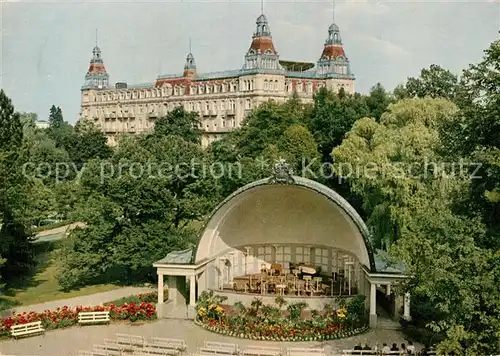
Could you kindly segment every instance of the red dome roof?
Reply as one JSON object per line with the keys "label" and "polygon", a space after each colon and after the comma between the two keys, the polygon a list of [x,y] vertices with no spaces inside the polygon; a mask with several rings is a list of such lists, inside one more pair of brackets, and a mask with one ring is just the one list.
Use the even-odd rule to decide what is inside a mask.
{"label": "red dome roof", "polygon": [[345,53],[343,48],[342,46],[334,45],[325,45],[325,46],[322,53],[321,58],[325,58],[330,59],[340,57],[345,57]]}

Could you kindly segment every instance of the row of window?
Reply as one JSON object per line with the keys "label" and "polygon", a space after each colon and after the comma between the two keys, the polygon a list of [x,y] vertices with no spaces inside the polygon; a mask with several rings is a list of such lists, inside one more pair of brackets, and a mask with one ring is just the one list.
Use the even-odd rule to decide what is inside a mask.
{"label": "row of window", "polygon": [[[260,58],[260,64],[259,62],[259,58],[247,58],[246,63],[246,68],[250,69],[259,68],[274,69],[278,69],[278,60],[275,58]],[[273,53],[268,53],[271,54]]]}
{"label": "row of window", "polygon": [[[93,101],[102,102],[102,101],[123,100],[143,99],[152,98],[156,98],[168,96],[181,96],[186,94],[186,86],[179,85],[172,87],[166,86],[159,88],[137,89],[139,90],[128,90],[116,92],[105,92],[97,94]],[[238,81],[234,81],[230,83],[192,85],[189,89],[191,95],[232,92],[238,92]],[[244,83],[242,90],[251,90],[249,87],[250,84]],[[253,87],[253,79],[252,81],[252,89]]]}
{"label": "row of window", "polygon": [[205,121],[205,124],[201,123],[199,124],[199,128],[201,129],[205,129],[208,131],[215,131],[219,128],[232,128],[236,127],[236,122],[234,118],[230,118],[232,119],[226,119]]}
{"label": "row of window", "polygon": [[[169,96],[182,96],[186,94],[186,86],[179,86],[169,87],[165,86],[160,88],[152,88],[137,90],[131,90],[112,92],[105,92],[97,93],[93,101],[101,102],[105,101],[128,100],[140,99],[157,98]],[[232,92],[238,92],[238,82],[231,82],[231,83],[196,85],[190,86],[190,95]],[[278,91],[279,87],[278,80],[266,80],[264,82],[264,91]],[[241,80],[241,91],[250,91],[255,89],[255,84],[253,80]],[[312,82],[306,82],[306,88],[302,88],[302,83],[298,83],[296,90],[302,92],[312,93],[313,89]],[[288,80],[285,84],[285,92],[292,92],[292,82]],[[336,66],[344,69],[337,69],[345,74],[347,73],[347,66]],[[318,82],[318,89],[321,85]]]}
{"label": "row of window", "polygon": [[[299,93],[313,93],[314,91],[314,87],[312,82],[308,81],[309,82],[298,82],[296,86],[295,85],[295,90]],[[293,87],[293,83],[291,81],[287,81],[286,83],[285,81],[285,90],[287,93],[291,93],[294,89]],[[316,86],[316,90],[318,90],[324,86],[324,84],[322,83],[318,83],[317,81]]]}
{"label": "row of window", "polygon": [[[106,121],[101,125],[105,132],[131,132],[148,130],[154,127],[154,120],[135,120],[135,118],[132,118],[127,121]],[[200,129],[204,129],[208,131],[217,131],[218,128],[236,128],[236,122],[234,118],[230,119],[223,119],[215,121],[206,121],[206,124],[200,123],[199,126]]]}
{"label": "row of window", "polygon": [[[238,91],[238,81],[233,81],[230,83],[204,84],[194,85],[190,86],[190,94],[194,95],[199,94],[223,93],[228,92],[234,92]],[[180,91],[176,91],[174,87],[174,95],[183,95]],[[182,86],[175,88],[183,88]]]}
{"label": "row of window", "polygon": [[264,91],[278,91],[278,80],[264,80]]}
{"label": "row of window", "polygon": [[[236,108],[236,101],[232,99],[226,100],[198,102],[171,102],[163,104],[136,105],[130,107],[122,108],[114,106],[112,107],[96,108],[95,113],[96,117],[113,115],[123,114],[129,114],[132,116],[145,113],[151,114],[164,115],[169,111],[173,110],[176,107],[183,106],[185,110],[198,112],[203,115],[211,112],[215,113],[220,112],[235,112]],[[244,103],[244,108],[248,110],[252,108],[252,103],[250,99],[246,99]],[[89,109],[85,108],[82,113],[84,117],[88,117],[89,113]]]}
{"label": "row of window", "polygon": [[245,257],[243,251],[235,251],[225,255],[230,261],[231,276],[233,276],[251,273],[257,273],[261,268],[263,264],[270,264],[277,263],[285,266],[290,263],[302,263],[309,264],[313,263],[316,267],[321,267],[322,274],[330,275],[332,273],[339,273],[337,275],[347,277],[350,272],[353,284],[359,276],[360,270],[360,265],[355,257],[332,248],[328,248],[316,247],[312,248],[304,246],[285,246],[254,246],[249,248],[247,257]]}
{"label": "row of window", "polygon": [[348,70],[347,65],[328,64],[326,65],[320,65],[319,69],[318,69],[320,74],[333,73],[341,74],[345,75],[348,74]]}
{"label": "row of window", "polygon": [[[292,258],[292,246],[278,246],[274,247],[270,246],[259,246],[250,249],[250,253],[254,255],[260,260],[270,263],[276,263],[283,264],[287,262],[302,263],[308,264],[312,263],[314,255],[314,264],[317,266],[321,266],[322,271],[329,272],[337,272],[345,268],[346,264],[354,263],[356,259],[351,255],[342,253],[334,249],[317,247],[313,248],[302,246],[296,246],[294,249],[294,258]],[[275,258],[273,258],[273,249],[275,249]]]}

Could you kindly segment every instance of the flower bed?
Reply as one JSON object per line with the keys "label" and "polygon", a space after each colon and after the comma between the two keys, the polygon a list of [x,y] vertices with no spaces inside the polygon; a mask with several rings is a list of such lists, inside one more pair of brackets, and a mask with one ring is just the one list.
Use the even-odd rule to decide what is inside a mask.
{"label": "flower bed", "polygon": [[286,303],[281,297],[276,298],[276,306],[263,305],[259,298],[254,299],[251,306],[246,309],[241,303],[237,303],[232,307],[221,304],[226,299],[215,295],[211,292],[202,294],[199,299],[197,306],[197,315],[195,319],[196,324],[210,331],[229,336],[257,340],[282,341],[314,341],[338,339],[348,337],[365,332],[369,329],[364,318],[364,297],[356,298],[350,303],[341,302],[341,306],[338,310],[328,305],[321,311],[313,310],[309,312],[304,311],[307,305],[303,303],[290,304],[287,308],[283,309]]}
{"label": "flower bed", "polygon": [[9,336],[11,326],[38,321],[42,321],[43,328],[47,330],[69,327],[78,323],[78,312],[109,311],[111,321],[132,321],[130,322],[152,320],[157,319],[155,304],[148,302],[142,302],[140,303],[125,303],[118,306],[114,304],[103,306],[85,307],[79,306],[75,308],[70,308],[66,306],[52,310],[47,310],[41,313],[33,312],[15,314],[2,320],[0,326],[0,337],[4,337]]}

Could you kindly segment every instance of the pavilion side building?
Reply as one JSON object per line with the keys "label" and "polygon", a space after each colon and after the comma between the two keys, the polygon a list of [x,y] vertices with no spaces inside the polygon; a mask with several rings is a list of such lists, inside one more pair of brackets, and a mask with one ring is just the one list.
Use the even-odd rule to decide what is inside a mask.
{"label": "pavilion side building", "polygon": [[99,46],[94,47],[89,69],[85,77],[85,82],[81,89],[81,106],[80,119],[91,121],[105,133],[110,145],[115,145],[117,137],[121,133],[134,134],[152,130],[156,119],[165,115],[176,107],[183,106],[185,110],[198,112],[200,120],[200,128],[203,133],[201,144],[205,147],[226,133],[241,125],[247,113],[253,108],[268,100],[280,102],[285,101],[294,91],[303,102],[311,102],[315,92],[324,87],[334,91],[344,88],[346,93],[354,94],[354,76],[344,49],[338,26],[333,23],[329,28],[323,51],[316,65],[313,64],[281,61],[274,45],[267,17],[263,14],[257,18],[256,29],[241,69],[207,73],[198,73],[194,56],[191,52],[187,55],[183,73],[168,75],[159,75],[155,82],[135,85],[124,83],[116,83],[114,87],[109,85],[109,76],[105,68]]}

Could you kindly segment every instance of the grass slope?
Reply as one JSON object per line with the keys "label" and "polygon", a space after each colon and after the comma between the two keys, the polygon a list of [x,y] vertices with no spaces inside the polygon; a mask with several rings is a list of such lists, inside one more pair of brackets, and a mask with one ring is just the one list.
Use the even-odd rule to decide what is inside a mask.
{"label": "grass slope", "polygon": [[32,274],[23,278],[8,286],[0,299],[0,310],[8,309],[17,305],[28,305],[92,294],[120,288],[120,286],[110,284],[96,285],[88,286],[80,289],[67,292],[62,291],[56,278],[56,274],[58,267],[58,262],[56,258],[56,253],[58,249],[62,248],[64,243],[66,243],[65,239],[51,239],[49,240],[35,243],[36,249],[36,261],[37,265]]}

